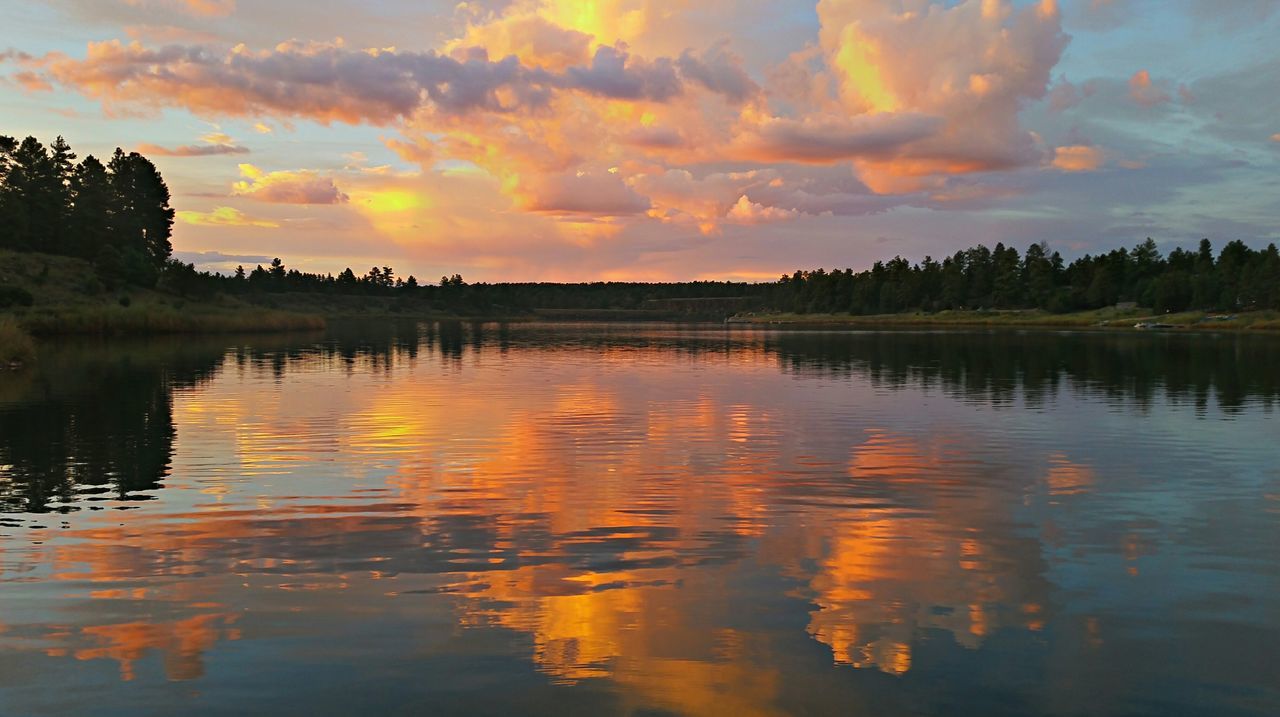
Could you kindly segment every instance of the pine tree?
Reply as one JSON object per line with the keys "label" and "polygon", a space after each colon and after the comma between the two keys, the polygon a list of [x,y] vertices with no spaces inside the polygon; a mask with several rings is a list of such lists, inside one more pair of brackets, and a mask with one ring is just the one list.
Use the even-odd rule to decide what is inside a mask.
{"label": "pine tree", "polygon": [[47,186],[43,189],[48,196],[52,214],[52,229],[48,244],[48,251],[61,254],[69,253],[70,246],[75,240],[70,230],[69,223],[73,200],[72,181],[76,167],[75,163],[76,155],[63,137],[59,135],[50,148],[50,161],[49,172],[45,179]]}
{"label": "pine tree", "polygon": [[33,137],[27,137],[13,151],[6,178],[6,184],[14,204],[14,248],[36,251],[51,251],[59,217],[57,195],[51,191],[56,175],[52,161],[45,147]]}
{"label": "pine tree", "polygon": [[115,238],[123,253],[138,252],[156,268],[161,267],[172,252],[171,237],[174,211],[169,205],[170,191],[154,164],[136,152],[126,154],[118,147],[108,165],[111,174],[117,209],[116,217]]}
{"label": "pine tree", "polygon": [[9,184],[8,180],[11,169],[15,162],[14,158],[18,145],[15,138],[7,136],[0,136],[0,248],[16,248],[18,244],[18,235],[20,226],[19,207],[18,202]]}
{"label": "pine tree", "polygon": [[65,240],[61,246],[66,253],[86,258],[94,258],[102,247],[110,244],[113,230],[114,198],[110,178],[105,166],[92,155],[87,155],[75,168],[70,179],[70,188],[73,200],[66,225]]}

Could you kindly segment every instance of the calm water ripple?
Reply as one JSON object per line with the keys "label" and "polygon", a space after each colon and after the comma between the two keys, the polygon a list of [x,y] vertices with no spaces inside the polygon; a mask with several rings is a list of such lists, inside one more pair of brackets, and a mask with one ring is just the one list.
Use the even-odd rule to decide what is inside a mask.
{"label": "calm water ripple", "polygon": [[34,371],[0,375],[0,715],[467,714],[1276,715],[1280,707],[1280,340],[1261,337],[1146,335],[726,331],[717,327],[413,323],[382,328],[340,327],[323,336],[49,344]]}

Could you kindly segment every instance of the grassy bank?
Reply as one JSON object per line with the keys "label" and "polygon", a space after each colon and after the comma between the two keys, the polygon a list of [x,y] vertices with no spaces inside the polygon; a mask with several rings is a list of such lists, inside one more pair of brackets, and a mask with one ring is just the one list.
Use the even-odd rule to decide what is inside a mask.
{"label": "grassy bank", "polygon": [[247,306],[185,305],[181,307],[159,303],[152,303],[139,306],[56,307],[23,312],[17,318],[25,329],[34,335],[68,335],[72,334],[115,335],[266,332],[324,329],[326,321],[320,316],[269,310]]}
{"label": "grassy bank", "polygon": [[0,370],[12,363],[26,363],[32,361],[35,356],[35,346],[31,337],[17,321],[7,317],[0,317]]}
{"label": "grassy bank", "polygon": [[89,263],[76,258],[41,254],[0,251],[0,283],[8,300],[0,303],[0,321],[7,321],[32,335],[123,335],[263,332],[324,329],[325,321],[319,314],[257,306],[231,297],[191,299],[160,291],[135,287],[104,288]]}
{"label": "grassy bank", "polygon": [[729,323],[746,324],[865,328],[944,328],[949,327],[1099,329],[1133,329],[1136,324],[1146,322],[1167,324],[1176,330],[1215,330],[1280,331],[1280,312],[1272,311],[1245,312],[1225,318],[1221,315],[1196,312],[1156,315],[1145,309],[1128,310],[1102,309],[1090,311],[1056,314],[1036,310],[1022,311],[947,311],[932,313],[923,312],[879,315],[766,313],[745,314],[732,317]]}

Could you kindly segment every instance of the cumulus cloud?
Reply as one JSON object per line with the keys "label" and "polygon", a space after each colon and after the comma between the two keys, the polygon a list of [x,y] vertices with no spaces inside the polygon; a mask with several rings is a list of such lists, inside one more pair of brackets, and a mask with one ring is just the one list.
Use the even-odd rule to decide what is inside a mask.
{"label": "cumulus cloud", "polygon": [[180,211],[176,213],[177,222],[197,226],[275,228],[281,226],[276,222],[265,219],[252,218],[244,214],[241,210],[226,206],[219,206],[208,212],[202,212],[187,210]]}
{"label": "cumulus cloud", "polygon": [[538,15],[518,12],[502,21],[469,26],[463,37],[453,41],[446,46],[446,54],[480,47],[491,56],[504,57],[514,55],[530,65],[550,70],[562,70],[568,67],[582,64],[588,59],[593,36],[576,30],[559,26]]}
{"label": "cumulus cloud", "polygon": [[1020,8],[1005,0],[964,0],[950,4],[920,4],[903,0],[820,0],[817,7],[820,24],[819,41],[824,63],[812,88],[835,87],[832,99],[847,112],[857,114],[913,114],[942,119],[937,130],[889,158],[857,161],[860,177],[878,191],[901,192],[937,183],[940,176],[1038,165],[1044,154],[1035,137],[1020,125],[1019,112],[1025,103],[1045,96],[1052,71],[1067,43],[1055,1],[1049,0]]}
{"label": "cumulus cloud", "polygon": [[[173,10],[180,3],[148,0],[146,7],[171,6],[167,13],[129,12],[121,22],[156,25],[132,34],[142,42],[106,42],[66,54],[7,57],[31,78],[81,93],[124,115],[178,106],[207,119],[229,116],[242,134],[292,129],[291,121],[377,125],[383,147],[368,144],[371,133],[343,134],[389,167],[339,157],[351,147],[307,143],[315,158],[271,167],[332,167],[331,172],[246,170],[232,193],[261,201],[347,204],[308,216],[316,223],[332,222],[390,248],[417,246],[430,261],[471,262],[507,276],[537,269],[551,255],[587,262],[579,238],[598,231],[616,233],[598,267],[643,266],[645,252],[680,253],[685,245],[717,246],[705,256],[726,251],[719,228],[734,225],[730,240],[760,239],[748,250],[766,256],[768,232],[753,225],[793,218],[797,232],[825,237],[833,257],[854,256],[850,240],[885,235],[905,214],[923,234],[964,241],[1033,234],[1032,219],[1002,219],[998,227],[970,216],[969,234],[950,233],[959,209],[1001,204],[1029,209],[1069,188],[1115,181],[1126,172],[1100,172],[1088,182],[1068,173],[1125,166],[1128,157],[1157,158],[1179,136],[1153,131],[1137,149],[1133,137],[1158,121],[1178,119],[1196,141],[1249,122],[1248,143],[1259,160],[1271,161],[1258,147],[1277,131],[1268,91],[1276,73],[1252,70],[1238,81],[1213,83],[1189,74],[1186,94],[1175,81],[1145,75],[1146,88],[1174,97],[1161,107],[1146,109],[1131,98],[1131,66],[1110,77],[1075,78],[1089,63],[1058,68],[1067,39],[1056,3],[1027,0],[822,0],[805,13],[779,0],[753,5],[751,16],[727,0],[703,3],[606,0],[590,4],[536,0],[466,3],[423,38],[399,34],[420,5],[401,1],[370,10],[354,34],[362,45],[413,47],[369,50],[340,42],[267,44],[264,17],[285,18],[303,3],[241,4],[233,19],[200,23]],[[164,146],[174,157],[232,152],[220,145]],[[169,25],[196,27],[218,37],[166,36]],[[298,35],[324,38],[337,29],[316,20]],[[297,152],[303,143],[269,142],[274,152]],[[1069,24],[1077,19],[1082,3],[1062,4]],[[906,206],[938,211],[892,212]]]}
{"label": "cumulus cloud", "polygon": [[751,202],[744,193],[726,214],[726,219],[737,224],[757,224],[789,220],[798,216],[798,212],[775,207],[768,207],[762,204]]}
{"label": "cumulus cloud", "polygon": [[327,177],[310,170],[282,171],[265,172],[252,164],[240,164],[239,169],[243,179],[233,184],[233,194],[264,202],[287,204],[339,204],[349,202],[349,197],[338,188],[331,177]]}

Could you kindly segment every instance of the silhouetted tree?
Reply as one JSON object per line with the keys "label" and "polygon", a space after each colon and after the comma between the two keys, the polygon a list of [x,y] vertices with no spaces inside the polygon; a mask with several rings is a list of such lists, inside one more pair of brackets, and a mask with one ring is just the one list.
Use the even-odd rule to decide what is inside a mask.
{"label": "silhouetted tree", "polygon": [[115,193],[116,205],[115,223],[113,227],[114,240],[124,256],[138,251],[158,269],[173,251],[170,240],[175,211],[169,206],[170,192],[159,172],[151,162],[137,152],[126,154],[118,148],[108,165]]}

